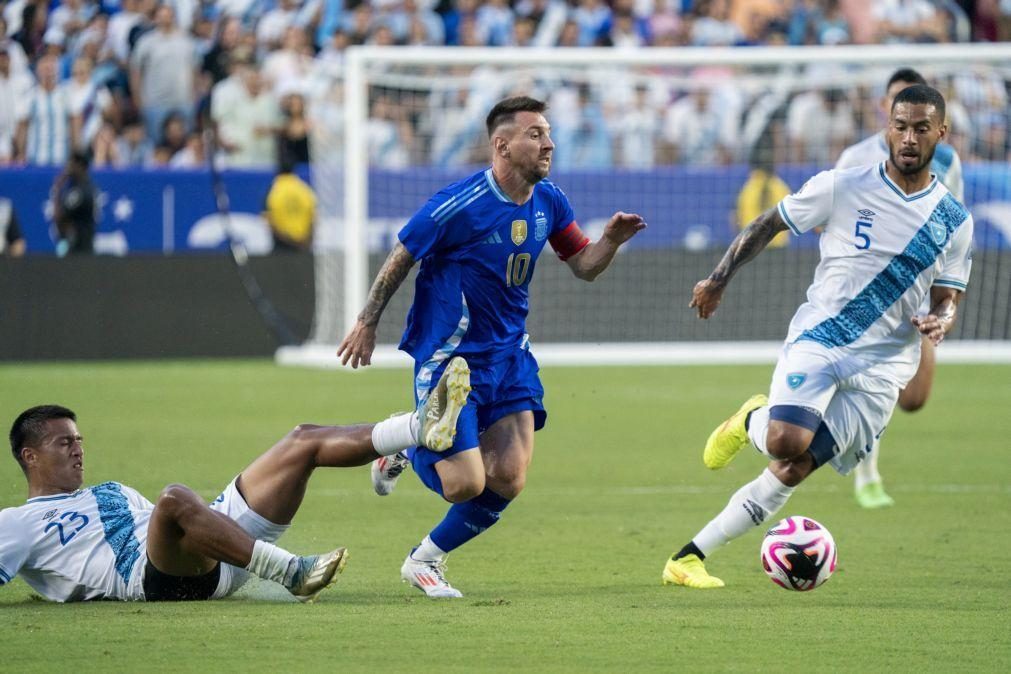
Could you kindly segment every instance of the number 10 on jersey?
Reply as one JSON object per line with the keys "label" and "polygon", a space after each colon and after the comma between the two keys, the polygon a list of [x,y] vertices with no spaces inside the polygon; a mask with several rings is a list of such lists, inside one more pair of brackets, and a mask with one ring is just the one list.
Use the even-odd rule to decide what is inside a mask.
{"label": "number 10 on jersey", "polygon": [[531,254],[527,253],[512,253],[508,258],[506,272],[506,287],[521,286],[526,280],[529,272],[531,260]]}

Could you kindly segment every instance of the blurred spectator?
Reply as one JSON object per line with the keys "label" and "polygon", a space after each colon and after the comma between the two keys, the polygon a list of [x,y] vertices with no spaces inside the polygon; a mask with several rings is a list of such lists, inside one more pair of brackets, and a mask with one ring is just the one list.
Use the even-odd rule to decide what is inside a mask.
{"label": "blurred spectator", "polygon": [[413,141],[413,132],[411,126],[403,116],[403,109],[393,105],[385,95],[380,95],[375,98],[367,124],[366,131],[369,159],[372,165],[382,168],[403,168],[409,165],[409,151]]}
{"label": "blurred spectator", "polygon": [[0,166],[8,164],[15,159],[15,140],[19,118],[19,113],[18,109],[22,104],[24,94],[11,72],[11,60],[7,48],[0,48]]}
{"label": "blurred spectator", "polygon": [[14,207],[13,200],[5,197],[0,197],[0,254],[9,257],[20,257],[24,255],[26,249],[26,245]]}
{"label": "blurred spectator", "polygon": [[256,40],[260,46],[269,50],[273,50],[279,47],[287,29],[293,26],[302,0],[278,0],[277,5],[262,15],[256,23]]}
{"label": "blurred spectator", "polygon": [[691,33],[691,43],[695,46],[729,46],[738,43],[744,37],[740,27],[729,18],[729,0],[700,0],[696,6],[697,17],[692,24]]}
{"label": "blurred spectator", "polygon": [[239,168],[261,168],[271,166],[275,161],[275,130],[279,122],[277,105],[272,95],[264,88],[260,73],[251,62],[242,62],[233,64],[232,75],[214,87],[212,92],[211,117],[216,126],[219,146],[227,153],[228,165]]}
{"label": "blurred spectator", "polygon": [[132,44],[130,39],[132,31],[143,23],[145,14],[144,10],[151,0],[121,0],[121,10],[110,18],[108,23],[106,45],[122,68],[127,68]]}
{"label": "blurred spectator", "polygon": [[[736,221],[739,228],[743,229],[761,214],[774,207],[785,197],[791,193],[789,186],[776,174],[774,160],[774,148],[771,134],[763,134],[749,153],[749,174],[737,197]],[[769,247],[785,247],[789,240],[789,232],[783,231],[776,235],[769,244]]]}
{"label": "blurred spectator", "polygon": [[[731,148],[735,145],[739,130],[740,110],[730,99],[722,100],[708,88],[701,86],[674,103],[667,111],[663,127],[663,137],[668,147],[668,158],[675,163],[709,165],[730,163],[733,156]],[[695,78],[704,80],[710,78],[705,69],[696,73]]]}
{"label": "blurred spectator", "polygon": [[834,88],[803,93],[797,96],[790,105],[787,120],[787,130],[793,160],[799,162],[810,162],[825,166],[832,165],[841,152],[856,139],[856,128],[853,110],[843,90]]}
{"label": "blurred spectator", "polygon": [[515,8],[518,16],[531,21],[534,34],[530,46],[549,47],[555,44],[566,20],[567,12],[566,5],[563,0],[519,0]]}
{"label": "blurred spectator", "polygon": [[54,8],[49,17],[48,24],[49,30],[56,30],[66,36],[73,36],[84,28],[97,11],[96,6],[83,0],[60,0],[60,4]]}
{"label": "blurred spectator", "polygon": [[878,33],[877,38],[879,42],[886,43],[947,42],[946,22],[944,17],[930,0],[877,0],[873,7],[873,15],[877,22]]}
{"label": "blurred spectator", "polygon": [[445,39],[447,45],[457,46],[463,44],[462,34],[462,24],[468,20],[474,21],[478,6],[478,0],[452,0],[452,7],[443,14],[443,19],[445,31]]}
{"label": "blurred spectator", "polygon": [[26,2],[22,8],[20,27],[12,36],[13,40],[18,43],[29,60],[33,61],[42,54],[44,47],[44,37],[46,30],[48,15],[47,5],[40,2]]}
{"label": "blurred spectator", "polygon": [[478,34],[485,45],[492,46],[504,46],[510,44],[513,31],[514,14],[507,0],[485,0],[477,10],[475,16]]}
{"label": "blurred spectator", "polygon": [[279,97],[288,91],[305,89],[307,79],[313,67],[313,58],[312,49],[308,42],[306,31],[302,28],[293,26],[286,30],[282,48],[268,54],[263,63],[261,70],[266,86]]}
{"label": "blurred spectator", "polygon": [[555,123],[554,138],[556,146],[552,163],[561,169],[580,168],[602,168],[612,165],[613,161],[612,137],[601,104],[588,84],[583,83],[575,87],[576,101],[568,103],[571,111]]}
{"label": "blurred spectator", "polygon": [[66,90],[58,85],[57,69],[58,62],[56,57],[48,55],[40,58],[35,69],[39,82],[29,95],[19,123],[16,141],[16,156],[30,164],[39,165],[59,165],[65,162],[72,142],[71,115],[71,106]]}
{"label": "blurred spectator", "polygon": [[656,162],[656,151],[660,128],[660,115],[651,102],[649,88],[645,85],[638,85],[635,89],[633,101],[628,105],[622,105],[616,120],[615,134],[618,144],[618,161],[620,166],[631,168],[652,168]]}
{"label": "blurred spectator", "polygon": [[571,13],[571,17],[579,28],[578,46],[595,46],[600,39],[606,36],[611,19],[611,8],[602,0],[578,0],[576,7]]}
{"label": "blurred spectator", "polygon": [[404,0],[398,10],[389,16],[386,21],[399,42],[420,45],[443,45],[445,41],[445,28],[442,18],[435,12],[419,4],[417,0]]}
{"label": "blurred spectator", "polygon": [[139,39],[131,57],[130,86],[135,105],[142,112],[148,133],[154,138],[166,117],[173,112],[181,114],[188,129],[192,125],[195,96],[195,73],[198,60],[195,45],[192,39],[176,27],[174,11],[169,5],[161,5],[155,11],[155,30],[149,32]]}
{"label": "blurred spectator", "polygon": [[131,117],[125,121],[122,134],[115,141],[115,148],[112,162],[117,168],[146,166],[152,162],[153,143],[146,135],[144,125],[138,117]]}
{"label": "blurred spectator", "polygon": [[242,32],[241,21],[233,17],[225,17],[219,24],[218,36],[216,40],[204,56],[202,63],[202,71],[208,73],[212,80],[212,84],[216,84],[228,77],[231,62],[234,57],[234,51],[238,48]]}
{"label": "blurred spectator", "polygon": [[184,147],[171,157],[168,166],[173,169],[198,169],[206,167],[208,163],[208,159],[205,146],[202,135],[198,133],[191,133],[186,137]]}
{"label": "blurred spectator", "polygon": [[78,149],[89,149],[105,120],[116,121],[117,113],[112,96],[108,89],[93,82],[91,77],[93,64],[89,57],[83,56],[73,61],[72,78],[63,85],[69,100],[74,139]]}
{"label": "blurred spectator", "polygon": [[164,119],[161,131],[158,137],[160,145],[169,149],[173,155],[182,149],[186,143],[188,133],[184,118],[179,112],[172,112]]}
{"label": "blurred spectator", "polygon": [[287,95],[281,102],[281,112],[282,116],[278,133],[278,162],[283,165],[288,164],[296,165],[309,163],[310,159],[309,139],[310,125],[306,115],[305,98],[299,93]]}
{"label": "blurred spectator", "polygon": [[311,187],[294,173],[292,164],[282,160],[279,165],[278,172],[273,181],[266,199],[264,216],[270,226],[274,242],[274,250],[278,252],[305,251],[311,247],[316,208],[316,196]]}
{"label": "blurred spectator", "polygon": [[67,162],[65,168],[56,178],[52,188],[53,218],[57,231],[56,254],[61,257],[70,254],[89,254],[93,252],[93,242],[96,226],[96,211],[98,196],[98,191],[91,180],[87,155],[76,150]]}

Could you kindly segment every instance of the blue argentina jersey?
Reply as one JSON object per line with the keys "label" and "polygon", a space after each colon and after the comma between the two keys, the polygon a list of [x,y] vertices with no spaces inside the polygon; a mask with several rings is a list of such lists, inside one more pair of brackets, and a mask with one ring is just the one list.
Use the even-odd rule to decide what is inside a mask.
{"label": "blue argentina jersey", "polygon": [[530,286],[536,261],[547,240],[574,222],[574,213],[564,193],[546,179],[535,186],[531,198],[521,206],[512,202],[497,184],[490,168],[451,185],[436,194],[410,220],[399,233],[399,239],[421,266],[416,282],[415,294],[400,347],[419,362],[438,356],[463,355],[476,364],[493,363],[509,355],[511,349],[523,344]]}

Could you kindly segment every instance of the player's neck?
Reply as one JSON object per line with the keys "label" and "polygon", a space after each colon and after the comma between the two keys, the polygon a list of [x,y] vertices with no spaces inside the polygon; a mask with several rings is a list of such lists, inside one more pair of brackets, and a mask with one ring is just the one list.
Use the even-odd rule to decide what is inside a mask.
{"label": "player's neck", "polygon": [[507,166],[499,164],[493,164],[492,169],[492,175],[498,186],[506,196],[508,196],[513,203],[521,205],[527,202],[530,198],[533,192],[534,186],[528,182],[516,171]]}
{"label": "player's neck", "polygon": [[46,483],[34,482],[30,481],[28,487],[28,499],[39,497],[67,494],[73,493],[79,489],[80,485],[73,488]]}
{"label": "player's neck", "polygon": [[924,167],[922,170],[914,174],[907,175],[900,172],[890,159],[886,161],[885,172],[889,179],[907,195],[918,192],[926,188],[930,183],[932,179],[929,165]]}

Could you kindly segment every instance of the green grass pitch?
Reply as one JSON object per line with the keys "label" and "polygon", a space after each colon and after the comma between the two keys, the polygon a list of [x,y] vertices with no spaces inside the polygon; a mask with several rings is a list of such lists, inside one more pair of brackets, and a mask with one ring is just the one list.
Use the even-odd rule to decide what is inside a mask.
{"label": "green grass pitch", "polygon": [[[3,671],[349,671],[474,672],[702,671],[1003,672],[1011,670],[1011,457],[1011,366],[941,366],[929,407],[915,415],[897,413],[884,439],[881,467],[897,506],[884,511],[861,511],[851,497],[852,481],[824,468],[803,485],[780,515],[806,514],[829,526],[839,546],[839,569],[826,585],[811,593],[787,593],[766,580],[757,558],[761,535],[757,530],[710,557],[710,569],[728,583],[721,591],[696,591],[660,586],[663,562],[724,505],[731,492],[762,470],[760,458],[747,452],[725,471],[709,472],[701,464],[701,446],[710,431],[748,395],[767,388],[771,367],[557,368],[543,371],[550,422],[540,434],[527,488],[496,528],[450,556],[449,578],[467,594],[461,601],[430,601],[398,580],[403,557],[440,517],[446,507],[409,473],[387,499],[372,495],[367,469],[318,471],[300,515],[281,544],[305,554],[344,543],[352,556],[343,577],[312,606],[295,604],[275,587],[258,582],[227,601],[187,604],[100,603],[61,606],[40,601],[20,579],[0,589]],[[210,499],[250,460],[298,422],[339,423],[374,421],[410,405],[409,372],[377,370],[353,373],[281,369],[263,361],[10,365],[0,367],[0,408],[6,425],[26,406],[52,401],[75,408],[86,443],[86,483],[120,480],[153,498],[169,482],[185,482]],[[0,461],[0,506],[18,505],[25,497],[24,481],[12,458]]]}

